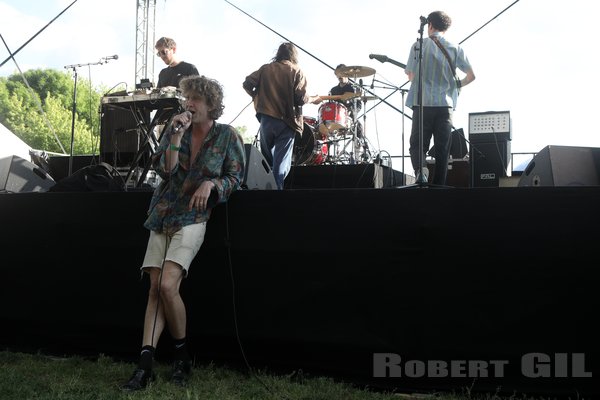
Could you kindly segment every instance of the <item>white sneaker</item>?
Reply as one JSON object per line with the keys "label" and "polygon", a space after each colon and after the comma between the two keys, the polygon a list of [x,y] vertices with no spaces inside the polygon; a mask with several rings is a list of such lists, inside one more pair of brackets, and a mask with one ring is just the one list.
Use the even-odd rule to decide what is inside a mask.
{"label": "white sneaker", "polygon": [[[427,167],[423,167],[422,170],[420,169],[417,170],[415,176],[416,174],[416,182],[421,183],[429,182],[428,181],[429,171]],[[422,171],[422,175],[421,173]]]}

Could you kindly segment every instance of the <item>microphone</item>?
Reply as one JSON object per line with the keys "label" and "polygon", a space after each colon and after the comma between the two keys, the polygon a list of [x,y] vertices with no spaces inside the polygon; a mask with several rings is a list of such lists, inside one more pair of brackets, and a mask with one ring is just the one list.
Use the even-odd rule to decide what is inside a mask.
{"label": "microphone", "polygon": [[374,54],[370,54],[369,57],[370,59],[374,59],[378,60],[378,61],[383,63],[387,61],[388,61],[388,57],[384,55]]}
{"label": "microphone", "polygon": [[[178,121],[175,126],[172,132],[174,134],[178,133],[182,128],[183,127],[183,123],[180,121]],[[190,119],[192,116],[191,112],[189,111],[185,111],[184,114],[188,114],[187,115]]]}
{"label": "microphone", "polygon": [[359,84],[362,88],[363,84],[363,81],[361,77],[359,80]]}
{"label": "microphone", "polygon": [[118,59],[118,55],[113,55],[111,56],[104,57],[102,58],[106,60],[110,60],[112,59],[116,60]]}
{"label": "microphone", "polygon": [[372,89],[374,89],[375,75],[373,75],[373,79],[370,87]]}
{"label": "microphone", "polygon": [[425,25],[429,23],[428,18],[421,16],[420,17],[421,25]]}

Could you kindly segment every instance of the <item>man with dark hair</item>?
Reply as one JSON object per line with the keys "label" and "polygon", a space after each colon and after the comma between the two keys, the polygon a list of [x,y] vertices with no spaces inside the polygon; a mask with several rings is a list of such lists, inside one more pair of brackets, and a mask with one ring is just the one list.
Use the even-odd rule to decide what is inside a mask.
{"label": "man with dark hair", "polygon": [[[330,95],[343,95],[347,93],[354,93],[358,96],[344,101],[339,99],[338,102],[344,105],[348,112],[347,128],[351,128],[352,121],[356,118],[355,111],[357,115],[362,108],[362,104],[359,99],[356,98],[360,96],[360,90],[358,86],[354,86],[349,80],[348,76],[342,74],[343,69],[346,68],[346,64],[339,64],[336,68],[334,72],[335,75],[338,80],[338,84],[331,88]],[[362,138],[362,124],[357,119],[357,136]]]}
{"label": "man with dark hair", "polygon": [[[427,37],[423,39],[421,52],[422,64],[422,77],[419,76],[419,40],[411,48],[405,72],[412,83],[406,100],[406,106],[412,108],[413,112],[409,152],[418,183],[426,182],[428,173],[425,163],[426,152],[433,136],[435,151],[435,165],[434,184],[445,185],[446,183],[452,126],[452,113],[456,106],[460,88],[472,82],[475,78],[472,67],[461,47],[445,39],[444,35],[451,25],[451,19],[444,11],[433,11],[426,19],[422,18],[422,27],[428,24]],[[423,127],[422,145],[419,149],[420,123],[421,118]],[[457,68],[467,75],[463,79],[458,79],[456,72]],[[420,105],[423,106],[423,115],[420,115]],[[422,93],[422,104],[419,102]]]}
{"label": "man with dark hair", "polygon": [[260,140],[261,152],[271,167],[279,190],[283,189],[285,178],[289,172],[291,167],[293,149],[296,132],[302,135],[304,127],[302,107],[306,103],[318,104],[323,100],[318,96],[309,96],[306,91],[307,81],[304,74],[298,65],[298,54],[296,46],[289,42],[284,42],[279,47],[276,55],[270,63],[262,65],[259,69],[247,76],[243,83],[243,88],[253,99],[257,118],[260,122]]}

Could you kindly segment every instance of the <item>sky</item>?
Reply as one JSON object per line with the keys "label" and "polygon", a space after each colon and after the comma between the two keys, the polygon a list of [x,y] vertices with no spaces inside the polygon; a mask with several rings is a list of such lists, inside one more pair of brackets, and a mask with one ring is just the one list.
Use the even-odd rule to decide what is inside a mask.
{"label": "sky", "polygon": [[[548,145],[600,147],[600,136],[588,119],[597,111],[597,95],[600,91],[600,80],[593,78],[598,68],[594,45],[582,39],[596,37],[595,26],[583,19],[600,11],[600,3],[592,1],[549,2],[540,0],[422,0],[415,2],[392,0],[305,0],[301,2],[270,0],[156,0],[154,37],[168,36],[176,39],[179,58],[196,65],[200,73],[219,81],[225,90],[225,112],[218,122],[247,127],[253,136],[257,134],[259,125],[248,96],[242,88],[244,77],[272,59],[282,41],[291,41],[301,49],[299,63],[307,78],[309,95],[326,95],[337,82],[332,70],[340,63],[371,68],[377,72],[363,78],[366,94],[384,98],[388,104],[372,100],[366,103],[364,118],[366,136],[371,148],[394,157],[393,169],[412,173],[408,160],[403,166],[400,155],[407,155],[412,111],[403,107],[403,89],[410,88],[404,70],[391,63],[368,58],[370,54],[381,54],[406,65],[410,48],[419,37],[420,18],[435,10],[447,11],[453,22],[445,37],[463,47],[474,69],[476,80],[462,90],[454,115],[454,127],[463,129],[468,140],[470,113],[509,111],[511,123],[511,151],[514,155],[514,168]],[[135,78],[137,1],[127,0],[52,0],[0,0],[0,34],[13,53],[59,14],[65,12],[14,56],[20,69],[52,68],[73,73],[64,66],[79,64],[97,64],[102,57],[117,54],[119,58],[102,64],[76,68],[78,75],[108,88],[125,82],[129,90],[134,90]],[[0,68],[0,77],[19,72],[15,62],[9,61]],[[303,115],[319,119],[319,105],[306,105]],[[155,83],[164,63],[154,55],[154,77],[147,77]],[[0,63],[10,56],[5,44],[0,42]]]}

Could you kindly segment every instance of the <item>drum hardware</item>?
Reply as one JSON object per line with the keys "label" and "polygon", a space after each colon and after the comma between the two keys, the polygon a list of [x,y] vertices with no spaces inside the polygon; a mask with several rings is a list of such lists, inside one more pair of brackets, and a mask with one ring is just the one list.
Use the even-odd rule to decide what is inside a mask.
{"label": "drum hardware", "polygon": [[[375,74],[375,69],[362,66],[341,67],[337,72],[341,76],[353,78],[352,86],[361,88],[356,92],[339,95],[319,96],[323,100],[334,100],[323,103],[319,108],[318,130],[324,137],[329,139],[322,142],[328,146],[325,163],[340,164],[354,164],[358,162],[369,162],[371,158],[370,153],[366,144],[365,138],[359,138],[357,134],[357,101],[367,101],[376,99],[376,96],[363,96],[362,79],[360,79],[360,85],[355,83],[359,78]],[[339,102],[351,100],[351,113],[344,104]],[[341,141],[345,141],[341,152],[337,152]],[[349,144],[352,144],[351,152],[347,152]],[[359,148],[363,149],[359,158]]]}

